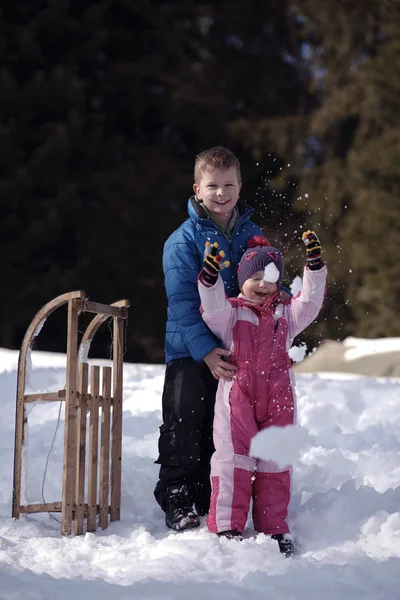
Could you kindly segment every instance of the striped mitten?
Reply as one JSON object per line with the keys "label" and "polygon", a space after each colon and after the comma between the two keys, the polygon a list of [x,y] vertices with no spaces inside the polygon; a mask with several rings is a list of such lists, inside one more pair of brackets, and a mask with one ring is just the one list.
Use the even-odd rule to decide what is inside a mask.
{"label": "striped mitten", "polygon": [[321,246],[320,241],[318,237],[314,231],[307,230],[302,234],[302,239],[306,247],[307,260],[307,264],[310,270],[319,270],[324,264],[321,259]]}
{"label": "striped mitten", "polygon": [[230,265],[230,261],[223,261],[225,254],[223,250],[218,251],[219,244],[215,241],[212,245],[208,240],[205,245],[204,260],[203,268],[200,274],[200,280],[207,285],[211,286],[215,284],[217,280],[219,271],[224,268]]}

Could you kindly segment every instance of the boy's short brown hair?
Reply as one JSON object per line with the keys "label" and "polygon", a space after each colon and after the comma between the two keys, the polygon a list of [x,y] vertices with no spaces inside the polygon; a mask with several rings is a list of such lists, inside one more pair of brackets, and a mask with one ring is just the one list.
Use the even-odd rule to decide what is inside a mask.
{"label": "boy's short brown hair", "polygon": [[226,148],[221,146],[215,146],[198,154],[195,159],[194,178],[195,183],[199,184],[202,174],[208,170],[219,169],[223,170],[235,167],[237,172],[238,182],[241,183],[240,163],[237,157],[233,153],[233,152]]}

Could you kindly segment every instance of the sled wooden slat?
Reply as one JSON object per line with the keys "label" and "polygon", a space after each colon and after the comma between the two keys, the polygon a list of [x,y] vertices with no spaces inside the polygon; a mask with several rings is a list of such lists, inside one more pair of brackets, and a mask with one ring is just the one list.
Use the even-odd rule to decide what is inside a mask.
{"label": "sled wooden slat", "polygon": [[61,533],[67,535],[71,533],[72,529],[72,512],[74,504],[75,471],[76,463],[76,430],[75,417],[77,398],[77,375],[78,327],[78,310],[80,307],[77,300],[69,300],[68,305],[67,346],[67,370],[65,404],[64,443],[63,488],[62,495],[62,512]]}
{"label": "sled wooden slat", "polygon": [[25,407],[23,393],[24,383],[22,389],[20,386],[20,382],[18,379],[17,390],[16,417],[15,434],[14,466],[13,504],[12,505],[12,517],[19,518],[20,513],[21,489],[22,467],[22,451],[24,439]]}
{"label": "sled wooden slat", "polygon": [[19,507],[21,513],[34,514],[42,512],[61,512],[62,508],[62,502],[60,501],[58,502],[37,504],[27,505],[23,505]]}
{"label": "sled wooden slat", "polygon": [[59,401],[65,399],[65,390],[60,390],[57,392],[53,392],[37,393],[24,395],[24,403],[37,402],[37,403],[44,402]]}
{"label": "sled wooden slat", "polygon": [[83,534],[84,522],[84,503],[85,481],[86,438],[87,406],[88,376],[88,363],[80,363],[79,384],[79,402],[77,412],[76,427],[77,446],[76,461],[76,473],[75,496],[75,534],[79,535]]}
{"label": "sled wooden slat", "polygon": [[[19,507],[20,513],[29,514],[37,514],[43,512],[61,512],[62,508],[62,501],[50,503],[38,503],[34,504],[22,505]],[[88,504],[84,502],[83,507],[84,511],[84,515],[86,515],[88,510]],[[96,506],[96,514],[99,515],[101,507],[98,503]],[[110,506],[105,509],[107,513],[110,513]]]}
{"label": "sled wooden slat", "polygon": [[122,401],[123,367],[124,322],[119,319],[113,318],[113,339],[114,343],[113,362],[113,408],[112,431],[111,470],[111,510],[110,521],[120,520],[121,493],[122,441],[122,416],[123,412]]}
{"label": "sled wooden slat", "polygon": [[102,529],[108,528],[108,508],[110,480],[110,407],[112,375],[112,368],[107,366],[102,368],[102,378],[103,382],[102,393],[102,406],[101,433],[100,456],[100,478],[99,497],[100,511],[99,524]]}
{"label": "sled wooden slat", "polygon": [[87,312],[95,313],[103,315],[125,319],[127,318],[127,310],[123,307],[118,307],[110,305],[107,305],[91,301],[86,301],[84,304],[84,311]]}
{"label": "sled wooden slat", "polygon": [[98,437],[99,415],[99,397],[100,375],[100,368],[97,366],[91,366],[90,389],[90,401],[89,405],[90,411],[90,424],[89,445],[88,468],[88,504],[87,527],[87,532],[94,532],[96,529],[96,516],[97,494],[98,464]]}

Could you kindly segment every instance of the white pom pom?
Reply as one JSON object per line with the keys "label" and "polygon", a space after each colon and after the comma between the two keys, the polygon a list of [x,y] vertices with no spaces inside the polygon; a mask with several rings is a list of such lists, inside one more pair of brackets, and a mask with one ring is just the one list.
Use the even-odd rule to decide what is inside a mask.
{"label": "white pom pom", "polygon": [[263,280],[270,283],[274,283],[278,281],[280,275],[279,271],[275,265],[276,264],[270,263],[265,267],[264,271],[264,275]]}

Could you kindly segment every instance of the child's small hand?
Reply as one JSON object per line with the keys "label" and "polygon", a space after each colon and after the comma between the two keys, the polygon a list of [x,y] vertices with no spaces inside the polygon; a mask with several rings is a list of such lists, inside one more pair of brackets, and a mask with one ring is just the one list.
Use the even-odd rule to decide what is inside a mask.
{"label": "child's small hand", "polygon": [[307,262],[308,266],[311,270],[319,270],[323,265],[321,258],[321,246],[320,241],[318,237],[314,231],[307,230],[302,234],[302,239],[306,247],[307,258]]}
{"label": "child's small hand", "polygon": [[204,260],[204,265],[201,274],[201,278],[210,285],[215,285],[219,272],[224,268],[229,266],[230,262],[227,260],[224,261],[225,254],[223,250],[218,251],[219,245],[217,241],[212,244],[208,240],[205,245]]}

